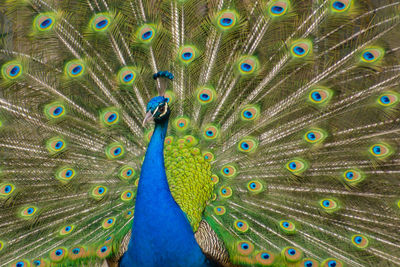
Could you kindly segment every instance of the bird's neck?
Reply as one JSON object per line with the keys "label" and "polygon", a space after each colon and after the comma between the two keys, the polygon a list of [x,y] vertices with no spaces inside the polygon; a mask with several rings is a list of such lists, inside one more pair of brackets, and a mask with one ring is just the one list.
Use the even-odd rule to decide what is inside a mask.
{"label": "bird's neck", "polygon": [[167,120],[162,123],[157,123],[150,142],[146,154],[142,167],[137,193],[132,230],[132,236],[128,248],[121,265],[126,266],[182,266],[175,263],[180,263],[184,266],[203,266],[205,259],[195,239],[190,224],[185,215],[173,198],[169,188],[164,165],[164,156],[163,152],[165,135],[166,137],[168,122]]}

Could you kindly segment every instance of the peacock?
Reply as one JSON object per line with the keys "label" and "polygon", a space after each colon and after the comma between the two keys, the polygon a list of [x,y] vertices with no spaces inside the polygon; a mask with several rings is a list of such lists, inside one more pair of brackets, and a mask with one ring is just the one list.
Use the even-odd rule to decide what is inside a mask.
{"label": "peacock", "polygon": [[400,1],[389,0],[33,0],[0,0],[0,22],[0,266],[26,267],[41,266],[151,266],[162,267],[233,266],[324,267],[400,266]]}

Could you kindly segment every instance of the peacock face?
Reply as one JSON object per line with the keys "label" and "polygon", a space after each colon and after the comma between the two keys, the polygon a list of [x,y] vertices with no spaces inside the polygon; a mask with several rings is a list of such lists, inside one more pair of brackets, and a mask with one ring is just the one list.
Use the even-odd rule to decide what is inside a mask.
{"label": "peacock face", "polygon": [[144,123],[150,119],[153,118],[156,123],[159,123],[169,118],[170,113],[170,109],[167,103],[168,99],[163,96],[158,96],[153,98],[152,98],[147,105],[146,113],[147,112],[144,122]]}

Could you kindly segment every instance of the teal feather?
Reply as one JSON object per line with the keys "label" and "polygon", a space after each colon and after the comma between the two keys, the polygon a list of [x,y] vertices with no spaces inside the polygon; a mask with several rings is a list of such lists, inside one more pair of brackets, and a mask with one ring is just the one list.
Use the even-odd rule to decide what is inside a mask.
{"label": "teal feather", "polygon": [[[161,231],[156,236],[134,230],[147,228],[146,224],[134,226],[135,217],[146,222],[145,212],[134,216],[135,212],[150,209],[155,219],[172,210],[160,210],[152,201],[158,198],[178,203],[180,210],[173,218],[180,221],[180,244],[190,244],[189,253],[198,265],[215,263],[226,266],[400,266],[400,184],[399,180],[400,104],[400,2],[393,0],[312,0],[301,1],[279,0],[127,0],[61,1],[39,0],[4,0],[0,5],[0,266],[102,266],[117,266],[121,259],[143,257],[156,264],[183,265],[185,261],[173,262],[181,253],[168,233]],[[148,101],[159,95],[165,95],[171,110],[163,157],[157,149],[157,158],[165,163],[164,168],[151,169],[145,154],[155,128],[152,124],[143,125]],[[150,170],[157,174],[166,173],[159,180],[168,183],[167,194],[153,199],[151,182],[144,173]],[[159,251],[139,250],[150,238],[159,247]],[[138,187],[145,196],[135,210]]]}

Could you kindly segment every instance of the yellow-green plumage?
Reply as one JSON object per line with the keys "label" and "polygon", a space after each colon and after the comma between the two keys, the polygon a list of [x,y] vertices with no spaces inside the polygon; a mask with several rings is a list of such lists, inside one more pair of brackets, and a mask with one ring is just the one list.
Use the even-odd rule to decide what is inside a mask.
{"label": "yellow-green plumage", "polygon": [[[400,184],[399,180],[400,26],[400,2],[393,0],[303,0],[120,0],[66,1],[44,0],[4,0],[0,5],[0,266],[35,266],[39,261],[46,266],[99,266],[107,259],[116,263],[126,249],[132,223],[137,188],[143,160],[154,126],[142,126],[147,102],[163,89],[172,111],[164,150],[165,168],[172,195],[185,213],[205,253],[224,266],[396,266],[400,265]],[[174,80],[168,84],[153,79],[153,73],[166,70],[174,74]]]}

